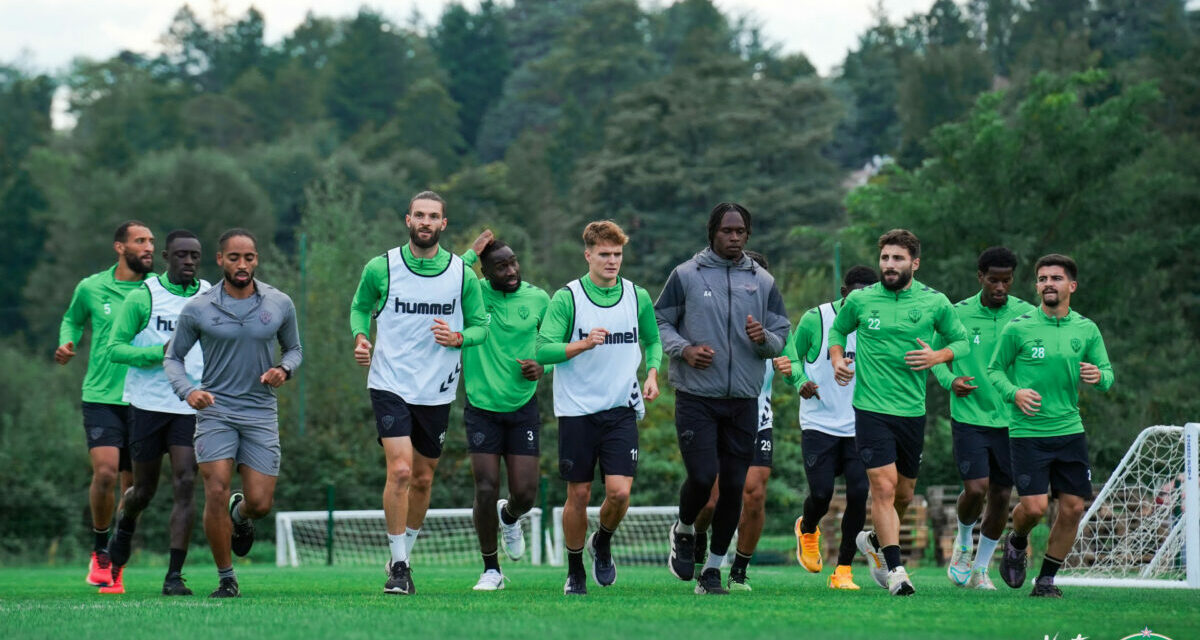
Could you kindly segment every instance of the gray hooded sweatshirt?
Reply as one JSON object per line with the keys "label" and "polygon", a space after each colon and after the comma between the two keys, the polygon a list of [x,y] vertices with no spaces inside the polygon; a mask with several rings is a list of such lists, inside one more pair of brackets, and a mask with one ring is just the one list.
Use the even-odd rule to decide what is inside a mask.
{"label": "gray hooded sweatshirt", "polygon": [[[674,388],[695,395],[712,398],[755,398],[761,394],[764,376],[764,360],[781,355],[790,327],[782,297],[775,285],[773,276],[747,256],[736,262],[722,258],[708,247],[672,271],[655,305],[656,316],[665,353],[670,357],[669,381]],[[712,365],[702,370],[691,367],[682,357],[684,347],[706,344],[714,350]],[[747,316],[752,316],[765,328],[766,340],[761,346],[750,340],[745,331]]]}

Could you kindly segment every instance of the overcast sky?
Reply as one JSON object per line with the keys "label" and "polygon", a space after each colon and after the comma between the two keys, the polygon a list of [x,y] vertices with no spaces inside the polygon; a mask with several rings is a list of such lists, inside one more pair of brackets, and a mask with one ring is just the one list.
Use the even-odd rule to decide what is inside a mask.
{"label": "overcast sky", "polygon": [[[0,0],[0,64],[17,62],[23,67],[41,72],[62,70],[74,56],[104,59],[124,49],[140,52],[158,52],[158,40],[183,0]],[[726,14],[751,14],[761,22],[768,37],[781,45],[786,52],[802,51],[825,76],[841,61],[860,33],[872,22],[871,12],[877,0],[714,0]],[[237,18],[253,5],[265,15],[267,42],[274,43],[293,30],[310,10],[321,16],[346,16],[354,14],[363,3],[380,9],[394,21],[406,24],[415,7],[429,23],[435,22],[447,0],[394,0],[390,2],[364,2],[360,0],[193,0],[189,3],[207,23],[215,13]],[[934,0],[883,0],[883,6],[890,16],[900,19],[916,11],[926,11]],[[464,0],[463,4],[475,8],[479,0]],[[669,0],[656,0],[658,5],[668,4]]]}

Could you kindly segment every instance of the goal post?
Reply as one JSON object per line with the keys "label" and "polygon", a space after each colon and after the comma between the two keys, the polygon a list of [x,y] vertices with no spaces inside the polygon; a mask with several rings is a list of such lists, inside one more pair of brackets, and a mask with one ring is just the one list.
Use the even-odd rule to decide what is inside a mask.
{"label": "goal post", "polygon": [[1055,582],[1066,585],[1168,588],[1200,588],[1200,423],[1189,423],[1185,426],[1155,426],[1142,430],[1080,521],[1075,545],[1065,560],[1061,577]]}
{"label": "goal post", "polygon": [[[382,564],[390,557],[386,532],[386,523],[383,510],[336,510],[332,511],[289,511],[276,513],[276,562],[278,566],[293,566],[321,564],[360,565]],[[465,565],[478,563],[480,559],[479,545],[471,508],[429,509],[412,553],[415,562],[448,565]],[[541,509],[533,508],[518,520],[525,534],[526,552],[520,561],[541,564],[544,541],[541,520]]]}

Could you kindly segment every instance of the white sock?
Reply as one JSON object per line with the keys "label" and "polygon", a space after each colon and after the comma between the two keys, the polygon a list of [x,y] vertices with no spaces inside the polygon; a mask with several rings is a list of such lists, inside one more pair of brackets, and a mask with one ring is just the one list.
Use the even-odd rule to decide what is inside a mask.
{"label": "white sock", "polygon": [[408,562],[408,549],[405,534],[392,534],[388,533],[388,542],[391,553],[392,562]]}
{"label": "white sock", "polygon": [[968,550],[972,548],[973,544],[972,531],[973,533],[974,523],[965,524],[960,521],[957,524],[957,545]]}
{"label": "white sock", "polygon": [[419,535],[420,529],[406,528],[406,531],[404,535],[406,542],[406,555],[411,554],[412,550]]}
{"label": "white sock", "polygon": [[695,528],[694,524],[685,524],[678,520],[675,527],[675,532],[679,534],[686,534],[695,535]]}
{"label": "white sock", "polygon": [[720,570],[724,560],[724,554],[719,555],[710,551],[707,561],[702,570],[702,572],[711,569],[715,569]]}
{"label": "white sock", "polygon": [[243,524],[247,519],[242,510],[243,505],[246,503],[243,499],[231,512],[231,519],[236,524]]}
{"label": "white sock", "polygon": [[986,570],[990,563],[991,558],[999,542],[999,539],[992,539],[987,537],[981,533],[978,549],[972,566],[972,570]]}

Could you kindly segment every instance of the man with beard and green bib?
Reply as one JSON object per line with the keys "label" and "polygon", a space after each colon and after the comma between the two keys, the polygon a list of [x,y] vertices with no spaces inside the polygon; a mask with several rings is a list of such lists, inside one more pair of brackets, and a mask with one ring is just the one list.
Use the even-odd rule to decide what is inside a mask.
{"label": "man with beard and green bib", "polygon": [[[445,200],[433,191],[422,191],[412,198],[405,219],[411,241],[367,262],[350,309],[351,332],[355,340],[354,356],[359,365],[370,368],[367,383],[376,420],[378,440],[386,457],[386,478],[383,499],[390,554],[384,591],[390,594],[410,595],[415,593],[408,559],[429,506],[432,483],[448,427],[450,405],[455,398],[461,373],[461,349],[481,344],[488,337],[487,320],[478,280],[470,275],[462,259],[439,246],[438,241],[447,224]],[[372,317],[376,323],[376,345],[369,340]]]}

